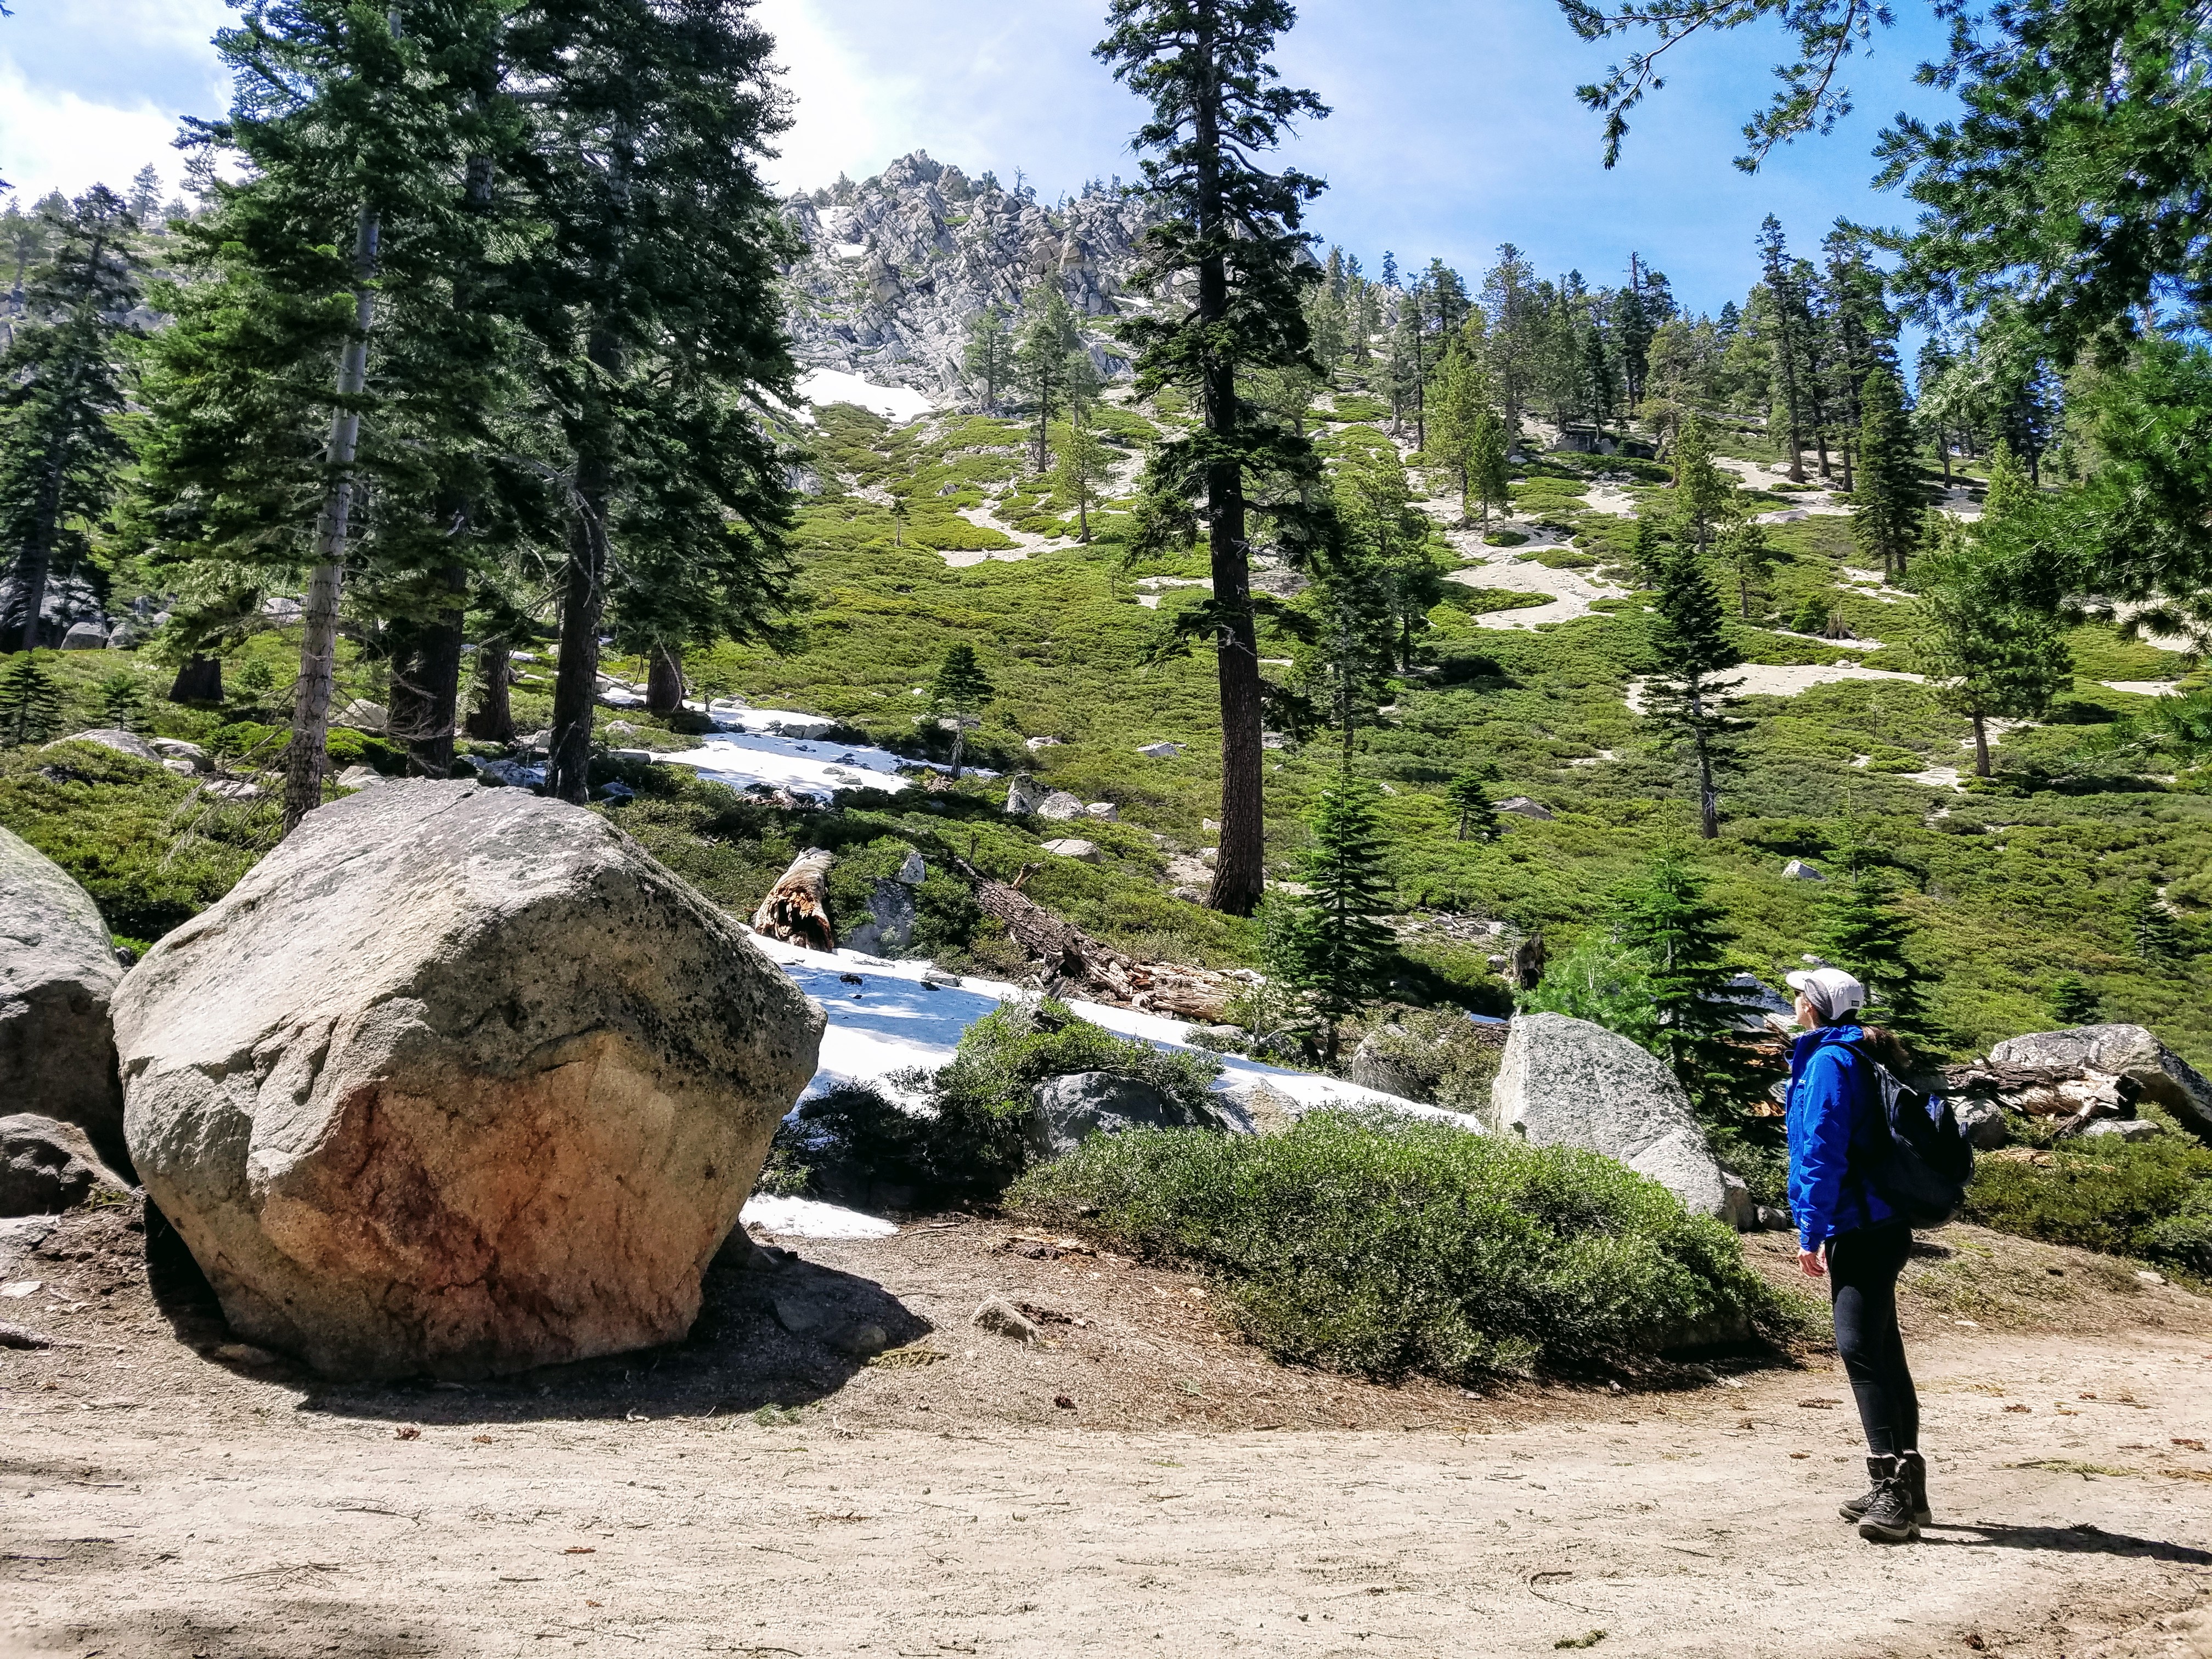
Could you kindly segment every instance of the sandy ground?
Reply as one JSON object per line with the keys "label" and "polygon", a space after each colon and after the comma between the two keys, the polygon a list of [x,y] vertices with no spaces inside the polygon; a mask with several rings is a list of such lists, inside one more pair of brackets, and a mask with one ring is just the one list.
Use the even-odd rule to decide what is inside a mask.
{"label": "sandy ground", "polygon": [[[150,1286],[127,1215],[64,1227],[6,1273],[45,1275],[9,1314],[84,1346],[0,1355],[0,1653],[294,1659],[294,1656],[1150,1654],[1532,1655],[1586,1641],[1618,1654],[2094,1656],[2173,1659],[2206,1652],[2201,1608],[2212,1584],[2212,1457],[2203,1453],[2212,1309],[2095,1259],[1955,1230],[1917,1267],[1910,1327],[1923,1383],[1939,1524],[1917,1547],[1866,1546],[1832,1512],[1863,1481],[1846,1391],[1826,1356],[1661,1369],[1631,1386],[1522,1387],[1482,1397],[1432,1383],[1392,1390],[1277,1366],[1225,1335],[1192,1278],[975,1220],[918,1224],[891,1239],[813,1243],[781,1267],[716,1269],[699,1332],[678,1346],[474,1387],[343,1388],[234,1352],[196,1276],[157,1238]],[[1018,1298],[1042,1315],[1050,1346],[1025,1346],[975,1329],[965,1316],[984,1293]],[[837,1336],[858,1318],[886,1325],[892,1364],[841,1358]],[[1779,1272],[1787,1241],[1757,1237],[1754,1259]]]}

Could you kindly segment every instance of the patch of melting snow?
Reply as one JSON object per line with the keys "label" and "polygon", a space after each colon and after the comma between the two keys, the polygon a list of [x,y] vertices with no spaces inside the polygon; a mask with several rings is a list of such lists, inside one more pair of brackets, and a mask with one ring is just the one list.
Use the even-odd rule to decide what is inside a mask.
{"label": "patch of melting snow", "polygon": [[[1031,994],[1010,983],[964,976],[955,988],[931,988],[921,982],[932,967],[924,962],[888,962],[848,950],[830,955],[757,935],[752,942],[823,1006],[827,1018],[816,1075],[805,1092],[810,1097],[842,1084],[866,1084],[898,1100],[901,1092],[888,1084],[889,1074],[910,1067],[937,1068],[950,1062],[966,1029],[1004,1002]],[[1224,1068],[1215,1086],[1218,1107],[1241,1129],[1255,1127],[1259,1108],[1294,1114],[1329,1105],[1376,1105],[1481,1132],[1474,1116],[1413,1102],[1327,1076],[1291,1071],[1234,1055],[1219,1055]],[[1164,1050],[1200,1053],[1182,1041],[1190,1024],[1170,1017],[1074,1000],[1068,1004],[1079,1016],[1118,1035],[1141,1040]],[[857,974],[863,982],[856,987],[844,981],[847,974]]]}
{"label": "patch of melting snow", "polygon": [[2185,696],[2184,688],[2175,681],[2116,681],[2099,683],[2108,689],[2127,693],[2155,697]]}
{"label": "patch of melting snow", "polygon": [[[820,736],[832,724],[823,716],[717,704],[710,715],[725,730],[703,737],[696,749],[657,757],[662,763],[692,767],[701,777],[742,791],[756,784],[828,802],[840,788],[871,787],[895,793],[908,787],[901,769],[949,770],[933,763],[917,762],[870,745],[823,742]],[[986,769],[969,768],[980,778],[997,775]]]}
{"label": "patch of melting snow", "polygon": [[811,370],[797,381],[795,390],[805,402],[817,406],[838,403],[853,404],[901,424],[934,412],[934,407],[924,394],[909,387],[882,387],[851,374],[825,368]]}
{"label": "patch of melting snow", "polygon": [[816,1239],[861,1239],[890,1237],[900,1231],[897,1224],[847,1208],[804,1198],[756,1195],[747,1200],[739,1218],[742,1224],[757,1225],[773,1234]]}
{"label": "patch of melting snow", "polygon": [[[1868,669],[1853,662],[1820,665],[1747,665],[1729,672],[1725,678],[1741,679],[1742,684],[1734,695],[1794,696],[1820,684],[1853,680],[1888,680],[1922,683],[1923,676],[1899,672]],[[1628,708],[1638,714],[1644,713],[1644,691],[1646,682],[1641,676],[1630,681],[1625,694]]]}

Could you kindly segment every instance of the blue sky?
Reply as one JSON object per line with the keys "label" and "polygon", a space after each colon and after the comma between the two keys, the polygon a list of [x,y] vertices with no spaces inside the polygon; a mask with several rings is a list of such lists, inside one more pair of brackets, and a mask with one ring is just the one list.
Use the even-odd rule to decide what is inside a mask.
{"label": "blue sky", "polygon": [[[1501,240],[1517,242],[1547,274],[1578,267],[1594,282],[1618,282],[1632,246],[1672,277],[1683,301],[1703,310],[1741,295],[1753,277],[1752,238],[1766,212],[1777,213],[1807,253],[1838,214],[1881,223],[1908,218],[1910,204],[1869,189],[1874,134],[1899,109],[1941,113],[1945,100],[1911,83],[1913,67],[1942,45],[1937,27],[1917,5],[1848,68],[1859,110],[1831,138],[1800,141],[1751,178],[1730,167],[1743,117],[1766,99],[1780,44],[1770,28],[1680,48],[1668,88],[1645,101],[1618,168],[1599,167],[1597,122],[1571,96],[1614,55],[1576,40],[1551,0],[1310,0],[1278,58],[1287,79],[1315,88],[1335,112],[1297,135],[1287,154],[1331,182],[1312,227],[1376,265],[1385,247],[1412,265],[1439,254],[1474,279]],[[1100,0],[760,0],[759,15],[778,35],[799,118],[773,171],[781,183],[813,187],[844,172],[860,179],[917,147],[972,170],[1024,171],[1048,198],[1091,176],[1135,173],[1127,146],[1138,106],[1088,54],[1102,32]],[[118,185],[149,159],[173,182],[177,159],[166,147],[179,115],[219,112],[227,90],[206,41],[228,13],[220,0],[10,0],[15,15],[0,21],[0,172],[29,193],[103,180]]]}

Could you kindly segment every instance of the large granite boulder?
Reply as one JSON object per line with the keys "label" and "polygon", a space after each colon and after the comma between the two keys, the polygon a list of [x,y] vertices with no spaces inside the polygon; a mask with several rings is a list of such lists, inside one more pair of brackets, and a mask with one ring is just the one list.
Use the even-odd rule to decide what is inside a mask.
{"label": "large granite boulder", "polygon": [[1066,1155],[1093,1133],[1118,1133],[1134,1127],[1223,1129],[1223,1119],[1207,1109],[1184,1104],[1146,1081],[1104,1071],[1060,1075],[1042,1081],[1032,1091],[1030,1143],[1040,1157],[1049,1158]]}
{"label": "large granite boulder", "polygon": [[823,1017],[728,919],[599,816],[546,799],[465,782],[408,781],[321,806],[217,905],[162,939],[125,981],[114,1006],[131,1149],[145,1186],[205,1270],[238,1335],[343,1376],[481,1376],[665,1342],[685,1333],[699,1309],[701,1275],[738,1215],[776,1124],[814,1071]]}
{"label": "large granite boulder", "polygon": [[101,1193],[118,1199],[128,1192],[128,1184],[107,1167],[80,1126],[33,1114],[18,1114],[0,1117],[0,1218],[61,1213]]}
{"label": "large granite boulder", "polygon": [[1513,1020],[1492,1091],[1493,1114],[1499,1129],[1520,1132],[1534,1145],[1577,1146],[1614,1159],[1669,1188],[1691,1213],[1727,1219],[1730,1212],[1723,1176],[1680,1085],[1666,1066],[1638,1045],[1595,1024],[1552,1013],[1535,1013]]}
{"label": "large granite boulder", "polygon": [[2127,1079],[2138,1085],[2141,1098],[2162,1106],[2202,1136],[2212,1137],[2212,1084],[2142,1026],[2117,1024],[2092,1025],[2024,1036],[2001,1042],[1991,1049],[1990,1058],[1996,1065],[2037,1068],[2075,1078],[2102,1077]]}
{"label": "large granite boulder", "polygon": [[92,899],[64,870],[13,833],[0,828],[0,1100],[9,1110],[26,1111],[76,1124],[111,1158],[121,1155],[123,1121],[109,1006],[122,971],[106,927]]}

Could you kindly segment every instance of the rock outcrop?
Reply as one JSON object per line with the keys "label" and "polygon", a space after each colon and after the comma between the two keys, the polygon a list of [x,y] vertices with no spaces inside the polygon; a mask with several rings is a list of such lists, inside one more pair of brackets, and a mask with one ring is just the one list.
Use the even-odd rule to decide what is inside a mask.
{"label": "rock outcrop", "polygon": [[[1990,1050],[1992,1066],[2046,1073],[2054,1079],[2079,1080],[2070,1095],[2063,1080],[2054,1083],[2062,1101],[2097,1088],[2101,1079],[2124,1079],[2136,1085],[2140,1099],[2164,1107],[2200,1135],[2212,1137],[2212,1084],[2148,1030],[2139,1025],[2114,1024],[2085,1026],[2020,1036],[2000,1042]],[[2008,1100],[2017,1109],[2033,1109]]]}
{"label": "rock outcrop", "polygon": [[1222,1119],[1206,1109],[1186,1105],[1145,1081],[1110,1073],[1091,1072],[1049,1078],[1033,1089],[1030,1139],[1039,1156],[1049,1158],[1066,1155],[1092,1133],[1118,1133],[1133,1127],[1222,1129]]}
{"label": "rock outcrop", "polygon": [[1498,1128],[1522,1133],[1534,1146],[1572,1146],[1611,1158],[1669,1188],[1691,1213],[1729,1219],[1729,1207],[1723,1174],[1680,1084],[1663,1063],[1632,1042],[1591,1023],[1550,1013],[1535,1013],[1513,1020],[1492,1095]]}
{"label": "rock outcrop", "polygon": [[[860,375],[875,385],[911,386],[946,403],[963,400],[961,364],[969,319],[994,307],[1016,327],[1025,296],[1042,283],[1057,284],[1080,319],[1103,319],[1121,312],[1138,259],[1137,241],[1153,217],[1145,201],[1099,185],[1052,208],[915,151],[864,183],[789,198],[785,210],[808,250],[785,274],[787,325],[799,364]],[[1101,331],[1085,336],[1094,363],[1109,375],[1127,370],[1115,343]]]}
{"label": "rock outcrop", "polygon": [[80,1126],[33,1114],[17,1114],[0,1118],[0,1218],[59,1213],[103,1193],[119,1199],[128,1192],[128,1183],[108,1168]]}
{"label": "rock outcrop", "polygon": [[699,1309],[701,1274],[736,1220],[776,1123],[815,1070],[823,1017],[726,917],[599,817],[551,800],[466,782],[396,782],[319,807],[221,902],[164,939],[125,982],[114,1005],[131,1147],[141,1179],[205,1271],[239,1336],[343,1376],[481,1376],[668,1341],[685,1333]]}
{"label": "rock outcrop", "polygon": [[121,1155],[123,1121],[109,1004],[123,973],[106,927],[93,900],[66,872],[13,833],[0,828],[0,1100],[9,1109],[31,1112],[76,1125],[111,1158]]}

